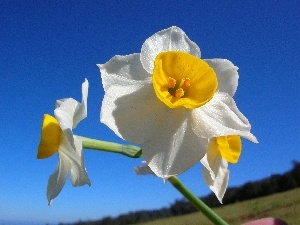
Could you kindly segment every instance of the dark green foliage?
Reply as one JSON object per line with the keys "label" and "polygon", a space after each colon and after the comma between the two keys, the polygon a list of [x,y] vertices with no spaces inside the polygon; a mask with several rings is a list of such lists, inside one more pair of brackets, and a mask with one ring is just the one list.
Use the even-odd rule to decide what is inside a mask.
{"label": "dark green foliage", "polygon": [[293,161],[294,168],[293,169],[291,172],[294,178],[297,183],[298,188],[300,185],[300,163],[296,161]]}
{"label": "dark green foliage", "polygon": [[192,204],[185,199],[181,200],[176,200],[170,207],[171,216],[172,215],[174,216],[187,214],[189,213],[196,212],[197,210]]}

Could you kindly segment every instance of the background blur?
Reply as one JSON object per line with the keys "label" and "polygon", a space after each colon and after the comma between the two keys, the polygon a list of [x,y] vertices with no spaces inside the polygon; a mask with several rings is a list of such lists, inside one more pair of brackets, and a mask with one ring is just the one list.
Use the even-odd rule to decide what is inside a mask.
{"label": "background blur", "polygon": [[[260,141],[257,145],[243,139],[243,151],[239,164],[230,166],[230,177],[229,186],[235,186],[278,173],[282,173],[292,168],[292,160],[300,160],[299,148],[300,142],[299,105],[300,30],[300,8],[296,0],[211,1],[157,1],[115,1],[58,1],[0,0],[0,7],[0,133],[1,156],[0,161],[0,224],[39,224],[65,222],[100,218],[142,209],[156,209],[168,205],[182,196],[170,185],[153,176],[138,176],[134,174],[133,167],[141,164],[142,159],[131,159],[123,156],[87,150],[84,151],[86,167],[92,183],[91,187],[87,186],[72,188],[69,178],[62,191],[51,206],[47,206],[46,189],[49,175],[53,173],[57,164],[57,155],[44,160],[36,160],[36,154],[40,136],[41,122],[44,113],[53,114],[55,100],[71,96],[81,102],[81,85],[86,77],[90,83],[87,119],[83,120],[75,130],[75,134],[109,141],[124,142],[115,136],[113,132],[99,122],[99,111],[104,94],[97,63],[104,63],[116,54],[123,55],[139,52],[144,40],[158,31],[175,25],[183,29],[190,38],[200,46],[202,58],[227,58],[239,67],[239,87],[234,98],[240,110],[252,123],[252,132]],[[179,177],[196,194],[200,196],[210,193],[209,188],[203,182],[200,163]]]}

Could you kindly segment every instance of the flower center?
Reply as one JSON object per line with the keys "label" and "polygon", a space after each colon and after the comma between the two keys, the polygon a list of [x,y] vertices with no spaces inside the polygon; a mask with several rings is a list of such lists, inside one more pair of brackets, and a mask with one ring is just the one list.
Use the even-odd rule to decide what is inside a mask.
{"label": "flower center", "polygon": [[199,107],[205,104],[213,97],[218,85],[216,75],[213,69],[204,61],[194,56],[184,52],[174,51],[167,52],[163,52],[157,55],[154,63],[154,67],[152,79],[154,89],[157,97],[169,107],[171,108],[184,107],[192,109]]}
{"label": "flower center", "polygon": [[59,148],[61,141],[62,130],[61,129],[59,125],[57,120],[53,117],[47,114],[45,114],[43,120],[41,138],[38,149],[38,153],[37,158],[41,159],[49,157],[55,153]]}
{"label": "flower center", "polygon": [[175,85],[178,83],[175,78],[169,77],[168,87],[169,87],[168,91],[172,96],[176,98],[180,98],[184,96],[185,92],[185,91],[190,85],[190,79],[188,78],[183,78],[179,84],[180,85]]}
{"label": "flower center", "polygon": [[217,148],[219,151],[222,157],[230,163],[237,163],[241,153],[242,147],[240,136],[236,135],[230,135],[228,136],[223,136],[217,137],[216,136],[215,141],[217,145]]}

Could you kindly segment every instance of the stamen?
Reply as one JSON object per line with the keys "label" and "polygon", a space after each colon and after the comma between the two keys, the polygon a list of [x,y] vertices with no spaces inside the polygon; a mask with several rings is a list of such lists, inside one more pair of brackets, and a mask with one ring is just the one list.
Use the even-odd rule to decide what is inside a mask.
{"label": "stamen", "polygon": [[185,93],[185,91],[190,85],[190,79],[188,78],[182,78],[180,84],[178,85],[176,85],[177,81],[172,77],[168,77],[168,83],[169,93],[174,96],[174,97],[179,98],[183,97]]}
{"label": "stamen", "polygon": [[174,78],[170,77],[169,76],[168,84],[168,88],[174,88],[176,84],[176,80]]}
{"label": "stamen", "polygon": [[184,96],[184,90],[181,88],[177,89],[175,92],[175,96],[176,98],[180,98]]}
{"label": "stamen", "polygon": [[179,86],[182,88],[185,89],[189,87],[190,85],[190,79],[188,78],[183,78],[181,82],[183,84]]}

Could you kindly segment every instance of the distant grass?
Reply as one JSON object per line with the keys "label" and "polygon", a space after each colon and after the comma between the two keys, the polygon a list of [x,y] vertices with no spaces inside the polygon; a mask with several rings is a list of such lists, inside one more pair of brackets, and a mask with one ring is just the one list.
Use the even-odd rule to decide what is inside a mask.
{"label": "distant grass", "polygon": [[[251,200],[236,203],[225,206],[219,207],[214,209],[216,213],[222,217],[226,221],[231,225],[239,225],[248,221],[249,221],[266,217],[274,217],[282,219],[290,225],[300,225],[300,188],[289,191],[275,194],[264,197],[258,198]],[[172,217],[138,224],[141,225],[196,225],[198,224],[203,225],[213,225],[204,215],[199,212],[196,213],[188,214],[188,215]]]}

